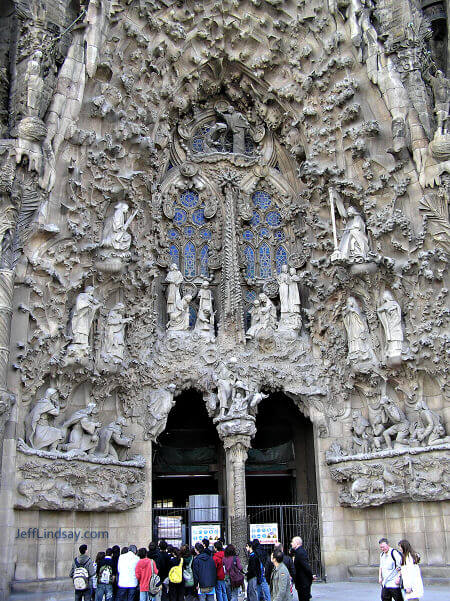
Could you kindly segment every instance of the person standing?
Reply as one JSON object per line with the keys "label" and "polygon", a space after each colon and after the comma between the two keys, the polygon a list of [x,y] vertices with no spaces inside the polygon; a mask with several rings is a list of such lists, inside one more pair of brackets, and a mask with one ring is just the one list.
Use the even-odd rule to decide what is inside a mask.
{"label": "person standing", "polygon": [[260,539],[255,538],[252,542],[252,547],[255,554],[259,560],[259,572],[257,581],[258,585],[258,595],[259,601],[270,601],[270,591],[268,582],[266,579],[265,572],[266,554],[259,540]]}
{"label": "person standing", "polygon": [[222,542],[218,540],[214,542],[214,548],[215,552],[213,556],[213,559],[216,566],[217,576],[216,593],[216,597],[217,601],[228,601],[226,588],[225,581],[225,575],[223,563],[224,556],[224,552]]}
{"label": "person standing", "polygon": [[95,574],[95,569],[91,558],[86,553],[87,549],[87,545],[84,544],[79,547],[79,555],[74,558],[70,572],[69,577],[73,579],[75,591],[75,601],[91,601],[92,587],[92,581]]}
{"label": "person standing", "polygon": [[120,555],[118,562],[118,582],[117,601],[134,601],[138,584],[138,580],[136,577],[135,569],[139,559],[137,556],[137,549],[135,545],[130,545],[127,552]]}
{"label": "person standing", "polygon": [[194,579],[194,586],[198,588],[198,593],[199,601],[214,601],[214,594],[217,581],[217,575],[216,566],[213,559],[210,554],[207,553],[205,548],[202,543],[197,542],[194,547],[196,555],[192,563]]}
{"label": "person standing", "polygon": [[[179,549],[169,545],[168,550],[171,557],[170,559],[169,582],[169,601],[184,601],[184,596],[185,588],[183,576],[183,569],[184,561],[180,554]],[[173,570],[176,566],[180,566],[179,570]]]}
{"label": "person standing", "polygon": [[419,566],[420,558],[419,554],[413,549],[409,541],[403,539],[399,541],[398,545],[402,552],[401,575],[403,582],[403,586],[405,593],[405,601],[418,601],[424,595],[423,583]]}
{"label": "person standing", "polygon": [[160,554],[159,552],[160,565],[158,566],[160,579],[162,584],[161,595],[161,601],[169,601],[169,597],[168,590],[169,582],[168,578],[170,567],[170,556],[167,551],[168,545],[166,541],[163,539],[158,543]]}
{"label": "person standing", "polygon": [[400,586],[399,578],[401,567],[402,557],[399,551],[390,547],[387,538],[382,538],[379,540],[380,554],[379,581],[381,588],[381,601],[403,601],[403,598]]}
{"label": "person standing", "polygon": [[252,541],[246,544],[246,548],[248,555],[247,578],[247,597],[248,601],[258,601],[259,597],[260,578],[261,570],[260,562],[259,558],[255,552]]}
{"label": "person standing", "polygon": [[311,586],[313,579],[313,575],[306,550],[304,549],[301,537],[297,536],[291,540],[291,546],[294,563],[295,573],[294,582],[298,595],[298,601],[308,601],[311,597]]}
{"label": "person standing", "polygon": [[156,596],[151,594],[149,588],[150,580],[153,574],[157,575],[158,571],[154,560],[147,557],[147,550],[144,548],[139,548],[138,554],[139,560],[135,568],[135,574],[139,584],[139,601],[155,601]]}
{"label": "person standing", "polygon": [[100,559],[97,555],[97,568],[96,572],[97,578],[97,585],[95,601],[112,601],[113,597],[113,584],[116,574],[114,570],[112,554],[113,550],[107,547],[104,557]]}
{"label": "person standing", "polygon": [[194,586],[194,578],[192,566],[193,560],[194,551],[186,543],[180,547],[180,554],[183,559],[183,570],[184,592],[186,601],[194,601],[196,598],[196,594]]}
{"label": "person standing", "polygon": [[272,601],[290,601],[291,599],[290,574],[284,562],[284,552],[278,549],[273,551],[271,558],[274,568],[271,574],[270,585],[270,592]]}
{"label": "person standing", "polygon": [[225,548],[223,562],[225,574],[225,581],[228,601],[238,601],[239,589],[244,585],[244,578],[242,565],[235,548],[234,545],[230,544]]}
{"label": "person standing", "polygon": [[[283,554],[283,562],[287,568],[291,578],[294,582],[295,572],[294,563],[292,558],[284,553],[283,544],[279,543],[274,546],[273,552],[280,550]],[[271,576],[274,569],[274,564],[271,557],[269,557],[266,562],[265,569],[265,574],[267,582],[271,582]]]}

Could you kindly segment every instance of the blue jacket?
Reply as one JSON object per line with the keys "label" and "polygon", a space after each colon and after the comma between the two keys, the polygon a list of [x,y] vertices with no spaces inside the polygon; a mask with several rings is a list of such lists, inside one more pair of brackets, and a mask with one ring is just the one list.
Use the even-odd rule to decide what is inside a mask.
{"label": "blue jacket", "polygon": [[211,587],[215,587],[217,582],[217,574],[215,562],[212,557],[205,552],[203,552],[195,557],[192,563],[192,567],[194,578],[194,586],[199,586],[202,588]]}

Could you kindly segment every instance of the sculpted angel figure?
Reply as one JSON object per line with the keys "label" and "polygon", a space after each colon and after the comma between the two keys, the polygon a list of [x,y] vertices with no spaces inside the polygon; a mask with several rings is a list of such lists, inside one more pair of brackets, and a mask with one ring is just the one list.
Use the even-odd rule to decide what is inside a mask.
{"label": "sculpted angel figure", "polygon": [[361,262],[366,261],[370,249],[365,224],[361,216],[355,208],[351,206],[347,209],[348,220],[339,247],[339,253],[341,258]]}
{"label": "sculpted angel figure", "polygon": [[131,236],[127,231],[128,227],[135,216],[136,212],[133,213],[130,218],[126,221],[126,215],[129,209],[128,205],[123,202],[119,202],[115,207],[113,215],[107,218],[105,222],[101,244],[102,247],[107,248],[112,248],[119,251],[128,251],[131,244]]}
{"label": "sculpted angel figure", "polygon": [[249,129],[249,123],[243,114],[235,110],[233,106],[228,106],[225,112],[217,111],[219,115],[223,117],[230,132],[232,132],[233,138],[233,153],[245,154],[245,134]]}
{"label": "sculpted angel figure", "polygon": [[355,298],[349,296],[344,312],[343,321],[347,332],[348,346],[348,360],[355,363],[367,361],[376,361],[365,316],[363,314]]}
{"label": "sculpted angel figure", "polygon": [[52,420],[59,415],[60,411],[58,392],[55,388],[49,387],[45,392],[44,396],[38,400],[25,419],[25,436],[27,444],[32,448],[53,451],[57,450],[57,445],[64,440],[65,430],[52,425]]}
{"label": "sculpted angel figure", "polygon": [[395,300],[391,292],[389,291],[384,291],[382,298],[382,304],[377,308],[377,313],[382,324],[384,330],[386,341],[386,358],[390,359],[402,357],[401,356],[403,341],[403,331],[401,321],[401,310],[400,306]]}

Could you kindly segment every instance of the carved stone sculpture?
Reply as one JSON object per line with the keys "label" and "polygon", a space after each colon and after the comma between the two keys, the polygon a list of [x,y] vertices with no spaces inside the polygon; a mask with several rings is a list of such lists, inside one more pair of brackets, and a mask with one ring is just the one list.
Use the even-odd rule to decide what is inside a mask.
{"label": "carved stone sculpture", "polygon": [[126,419],[122,417],[118,417],[115,421],[106,426],[102,427],[99,432],[99,439],[97,449],[94,454],[103,457],[108,457],[117,460],[123,461],[127,459],[126,453],[131,446],[134,439],[134,437],[128,437],[124,435],[122,429],[126,424]]}
{"label": "carved stone sculpture", "polygon": [[290,330],[300,330],[302,325],[300,314],[300,298],[298,286],[300,278],[296,273],[295,267],[288,270],[288,265],[282,265],[280,274],[277,277],[279,288],[280,304],[281,314],[278,329],[281,330],[285,329]]}
{"label": "carved stone sculpture", "polygon": [[58,395],[58,391],[53,388],[48,388],[42,398],[38,400],[25,419],[25,435],[27,444],[34,449],[40,449],[53,451],[64,440],[65,434],[65,429],[54,426],[54,418],[59,415],[60,409]]}
{"label": "carved stone sculpture", "polygon": [[367,366],[376,364],[376,359],[374,353],[366,319],[354,297],[349,297],[344,312],[343,320],[347,332],[348,346],[348,362],[353,365],[357,371],[363,371]]}
{"label": "carved stone sculpture", "polygon": [[63,423],[62,427],[67,434],[68,443],[60,445],[61,450],[66,451],[78,451],[85,452],[89,454],[93,454],[99,441],[98,430],[102,423],[93,420],[91,415],[96,412],[97,408],[95,403],[89,403],[87,407],[79,410],[74,413]]}
{"label": "carved stone sculpture", "polygon": [[276,313],[276,309],[274,305],[267,295],[262,292],[259,296],[260,307],[259,311],[260,315],[260,319],[261,329],[268,330],[272,329],[273,331],[276,327],[277,318]]}
{"label": "carved stone sculpture", "polygon": [[249,328],[246,333],[246,338],[251,339],[255,337],[261,328],[260,302],[257,298],[253,302],[253,306],[250,310],[251,318],[251,323]]}
{"label": "carved stone sculpture", "polygon": [[347,211],[348,220],[339,245],[339,249],[333,253],[332,260],[345,260],[351,263],[362,263],[368,261],[368,254],[370,249],[365,224],[361,216],[353,206],[350,206]]}
{"label": "carved stone sculpture", "polygon": [[433,92],[435,104],[434,108],[437,120],[437,131],[438,135],[444,135],[448,133],[448,126],[450,103],[450,80],[446,78],[441,70],[436,70],[436,74],[434,76],[430,74],[428,78],[430,82]]}
{"label": "carved stone sculpture", "polygon": [[382,396],[380,401],[382,416],[382,421],[384,425],[384,430],[382,435],[388,448],[393,448],[393,441],[392,439],[395,435],[395,446],[407,444],[409,440],[410,428],[410,424],[404,413],[393,400],[386,396]]}
{"label": "carved stone sculpture", "polygon": [[352,427],[351,427],[353,435],[353,449],[354,453],[367,453],[371,448],[371,438],[370,425],[367,419],[362,414],[360,410],[354,410],[352,413]]}
{"label": "carved stone sculpture", "polygon": [[418,420],[414,425],[414,429],[412,435],[412,440],[416,439],[421,445],[427,445],[440,444],[449,442],[450,437],[445,436],[445,428],[439,415],[435,412],[431,410],[423,399],[417,402],[415,409],[418,414]]}
{"label": "carved stone sculpture", "polygon": [[224,118],[229,131],[232,133],[233,139],[233,153],[238,154],[245,154],[245,134],[249,129],[249,123],[242,113],[238,112],[232,106],[228,106],[225,112],[218,111],[219,115]]}
{"label": "carved stone sculpture", "polygon": [[105,363],[119,364],[123,361],[125,348],[125,332],[126,324],[130,322],[132,318],[125,318],[123,312],[125,308],[123,303],[117,303],[108,314],[105,326],[102,351],[102,358]]}
{"label": "carved stone sculpture", "polygon": [[181,298],[180,287],[184,280],[184,279],[176,264],[171,264],[165,280],[168,284],[167,299],[167,314],[169,315],[175,311],[179,308],[181,302]]}
{"label": "carved stone sculpture", "polygon": [[145,427],[145,438],[156,441],[158,437],[165,429],[169,413],[175,403],[174,395],[176,387],[176,384],[170,384],[165,388],[161,388],[151,393],[150,399],[147,404],[147,411]]}
{"label": "carved stone sculpture", "polygon": [[106,272],[113,273],[122,271],[124,264],[129,257],[129,252],[132,238],[128,231],[127,231],[131,223],[136,216],[137,212],[135,210],[127,220],[126,217],[129,207],[125,202],[118,202],[114,208],[114,213],[106,219],[101,240],[99,254],[99,260],[95,263],[98,270]]}
{"label": "carved stone sculpture", "polygon": [[39,113],[41,108],[44,83],[41,73],[41,64],[43,55],[40,50],[36,50],[28,62],[26,74],[27,88],[27,108],[28,116],[39,117]]}
{"label": "carved stone sculpture", "polygon": [[90,352],[89,341],[89,337],[93,321],[97,312],[100,307],[100,302],[94,297],[94,287],[88,286],[84,291],[77,296],[73,312],[71,323],[72,337],[72,341],[68,348],[66,360],[66,364],[80,360],[88,356]]}
{"label": "carved stone sculpture", "polygon": [[382,303],[377,310],[378,315],[383,327],[386,341],[385,354],[387,362],[391,364],[396,364],[401,362],[401,357],[403,342],[403,332],[401,320],[401,310],[400,306],[395,300],[391,292],[385,291],[382,297]]}
{"label": "carved stone sculpture", "polygon": [[189,330],[190,322],[190,303],[192,300],[192,295],[187,295],[179,301],[178,305],[169,315],[169,320],[167,324],[167,330],[172,332],[177,331],[185,331]]}
{"label": "carved stone sculpture", "polygon": [[209,287],[209,282],[205,279],[201,285],[198,295],[199,301],[199,306],[194,330],[201,335],[205,335],[212,339],[214,338],[214,317],[212,293]]}

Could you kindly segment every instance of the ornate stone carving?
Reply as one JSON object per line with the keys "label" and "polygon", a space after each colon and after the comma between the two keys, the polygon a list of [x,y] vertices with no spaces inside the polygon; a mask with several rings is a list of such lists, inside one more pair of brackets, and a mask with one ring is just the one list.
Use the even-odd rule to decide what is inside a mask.
{"label": "ornate stone carving", "polygon": [[43,450],[47,449],[51,451],[56,450],[58,445],[65,440],[65,430],[54,425],[54,418],[59,415],[60,409],[58,394],[57,390],[53,388],[48,388],[44,396],[38,400],[25,419],[25,434],[27,444],[34,449]]}
{"label": "ornate stone carving", "polygon": [[73,413],[62,425],[62,429],[67,435],[67,443],[59,445],[62,451],[69,451],[86,453],[89,455],[93,454],[97,446],[99,439],[97,431],[101,423],[93,420],[92,415],[97,412],[97,407],[95,403],[89,403],[86,408],[81,409]]}
{"label": "ornate stone carving", "polygon": [[386,360],[389,364],[394,365],[400,363],[403,345],[403,332],[401,320],[401,310],[399,305],[395,300],[391,292],[385,291],[382,297],[382,302],[377,309],[377,313],[382,324],[384,331],[386,343],[385,344],[385,354]]}
{"label": "ornate stone carving", "polygon": [[373,368],[377,361],[374,353],[367,322],[355,298],[349,297],[345,308],[343,317],[345,328],[347,332],[348,350],[348,361],[356,371],[364,372]]}
{"label": "ornate stone carving", "polygon": [[298,285],[300,278],[296,273],[296,269],[292,267],[288,270],[288,265],[282,265],[280,273],[277,278],[279,289],[281,315],[278,327],[279,331],[285,329],[289,330],[300,331],[302,323],[300,313],[301,306]]}
{"label": "ornate stone carving", "polygon": [[97,448],[95,452],[95,456],[109,458],[118,461],[128,461],[128,450],[131,446],[135,436],[130,437],[123,434],[122,429],[126,424],[125,418],[119,417],[113,422],[101,428],[99,431]]}
{"label": "ornate stone carving", "polygon": [[103,231],[102,239],[100,244],[99,259],[96,264],[97,269],[110,273],[120,272],[123,268],[126,261],[129,257],[129,251],[131,243],[131,236],[127,230],[133,220],[136,216],[137,210],[132,213],[130,217],[126,220],[126,215],[129,209],[128,205],[124,202],[120,202],[115,205],[113,214],[106,219]]}
{"label": "ornate stone carving", "polygon": [[156,441],[159,435],[164,431],[167,421],[168,415],[175,403],[174,394],[176,388],[176,384],[170,384],[165,388],[161,388],[150,393],[150,398],[147,404],[147,409],[145,417],[144,436],[146,440],[150,439]]}
{"label": "ornate stone carving", "polygon": [[68,348],[64,363],[68,365],[79,362],[82,363],[89,359],[90,355],[90,351],[89,338],[94,318],[101,304],[94,296],[94,287],[88,286],[85,291],[79,294],[76,299],[71,322],[71,336],[72,340]]}
{"label": "ornate stone carving", "polygon": [[212,295],[208,281],[204,280],[201,285],[198,295],[199,301],[199,306],[194,331],[198,332],[200,335],[208,337],[210,340],[214,340],[214,315]]}
{"label": "ornate stone carving", "polygon": [[104,329],[101,356],[102,361],[106,364],[118,365],[123,362],[126,344],[125,343],[125,332],[126,324],[131,322],[133,318],[125,318],[123,314],[125,307],[124,303],[117,303],[108,313]]}

